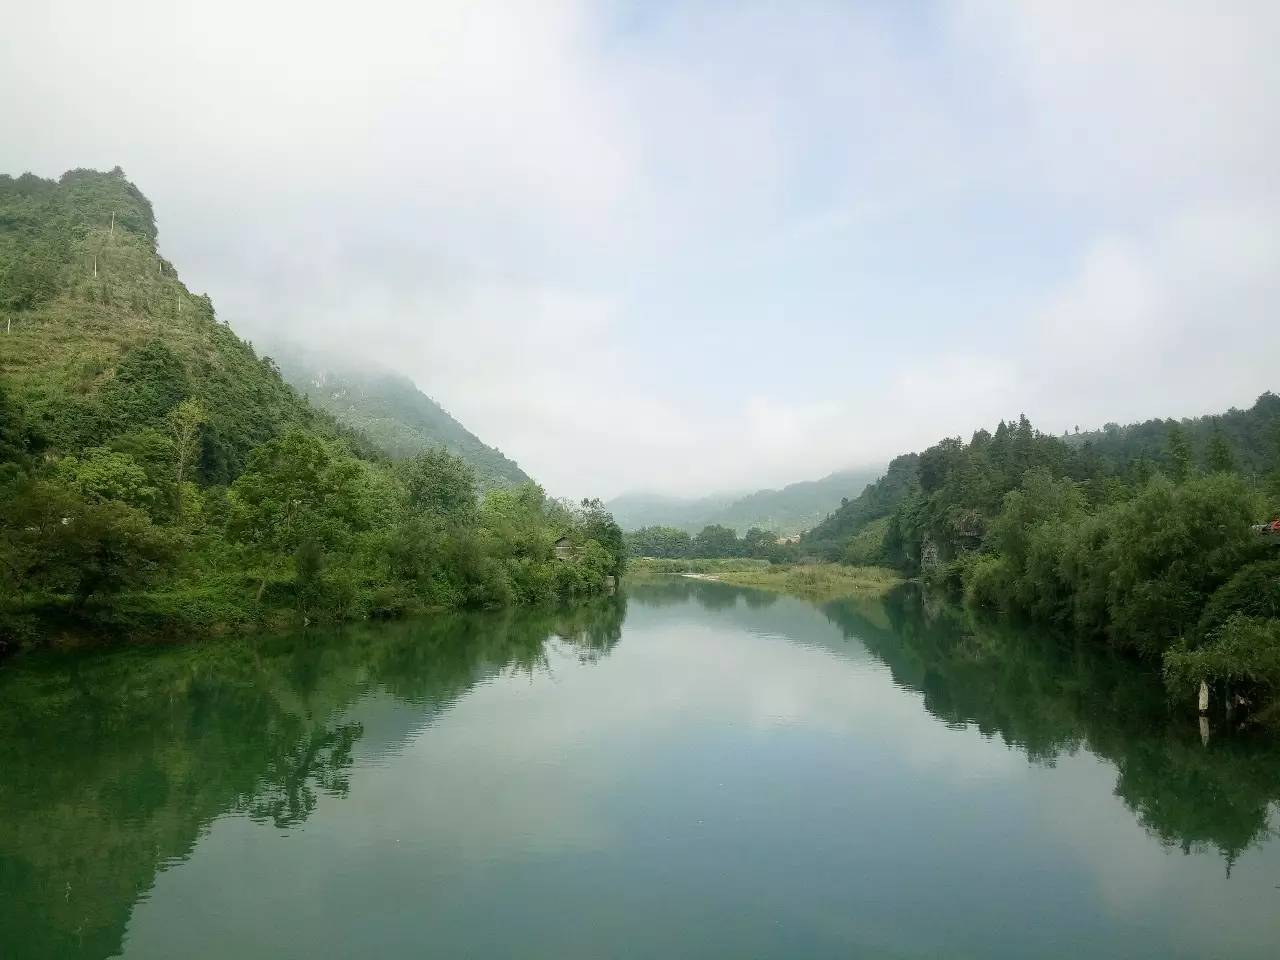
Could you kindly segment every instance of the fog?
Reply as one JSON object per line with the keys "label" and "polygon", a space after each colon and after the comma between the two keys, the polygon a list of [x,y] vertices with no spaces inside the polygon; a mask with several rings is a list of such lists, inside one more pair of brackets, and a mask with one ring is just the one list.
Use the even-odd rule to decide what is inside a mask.
{"label": "fog", "polygon": [[1280,5],[1148,2],[691,4],[596,2],[271,3],[61,2],[9,5],[0,42],[0,171],[54,176],[71,167],[123,168],[156,205],[162,251],[238,332],[257,340],[285,338],[399,370],[557,494],[609,496],[638,487],[682,494],[780,484],[872,462],[1024,412],[1044,430],[1220,411],[1280,385],[1280,109]]}

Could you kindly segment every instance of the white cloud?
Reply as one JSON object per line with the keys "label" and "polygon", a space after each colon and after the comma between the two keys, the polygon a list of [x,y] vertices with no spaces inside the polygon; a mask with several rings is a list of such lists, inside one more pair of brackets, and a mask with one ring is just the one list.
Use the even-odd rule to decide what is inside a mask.
{"label": "white cloud", "polygon": [[0,86],[22,94],[0,101],[0,169],[55,175],[72,165],[123,166],[157,204],[164,250],[240,331],[283,331],[360,348],[411,375],[482,437],[519,460],[555,493],[609,495],[635,486],[687,491],[781,483],[876,460],[1025,411],[1045,427],[1215,410],[1275,386],[1279,114],[1269,103],[1280,74],[1271,46],[1280,18],[1275,4],[956,3],[927,11],[827,3],[631,9],[582,1],[311,4],[238,0],[217,6],[142,0],[109,5],[55,0],[9,14]]}

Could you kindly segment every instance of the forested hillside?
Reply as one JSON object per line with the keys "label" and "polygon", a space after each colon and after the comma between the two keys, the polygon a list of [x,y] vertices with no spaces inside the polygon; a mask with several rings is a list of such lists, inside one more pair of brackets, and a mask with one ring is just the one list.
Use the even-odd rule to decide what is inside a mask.
{"label": "forested hillside", "polygon": [[340,359],[288,344],[267,344],[264,348],[278,364],[285,380],[317,407],[331,414],[338,422],[364,435],[388,456],[401,460],[440,446],[459,457],[472,468],[482,489],[517,485],[530,479],[516,463],[480,440],[406,377],[387,370],[345,363]]}
{"label": "forested hillside", "polygon": [[1067,433],[1062,437],[1069,446],[1082,450],[1088,447],[1106,463],[1119,464],[1142,461],[1171,468],[1170,431],[1175,428],[1186,440],[1187,450],[1192,462],[1208,468],[1215,457],[1228,456],[1233,468],[1247,475],[1265,473],[1274,468],[1272,460],[1276,438],[1273,434],[1275,408],[1268,403],[1272,395],[1265,395],[1255,406],[1245,410],[1233,408],[1222,414],[1174,421],[1155,419],[1125,426],[1109,423],[1099,430]]}
{"label": "forested hillside", "polygon": [[[217,319],[209,297],[192,294],[158,251],[151,203],[117,170],[109,174],[77,169],[52,182],[28,174],[16,179],[0,175],[0,309],[5,332],[0,357],[0,376],[52,456],[94,445],[113,435],[131,435],[129,455],[145,458],[152,455],[138,446],[160,442],[139,428],[160,425],[157,416],[198,391],[206,411],[191,466],[195,480],[222,485],[240,473],[252,448],[292,427],[332,437],[343,433],[330,418],[316,413],[283,382],[277,371]],[[345,437],[358,449],[371,449],[348,431]]]}
{"label": "forested hillside", "polygon": [[1162,665],[1172,689],[1185,692],[1203,680],[1213,685],[1220,703],[1229,697],[1271,702],[1280,696],[1280,538],[1261,536],[1250,527],[1280,516],[1280,397],[1267,392],[1249,409],[1187,421],[1157,421],[1059,438],[1036,431],[1026,419],[976,432],[968,443],[951,437],[918,454],[896,458],[882,479],[802,538],[800,551],[855,562],[884,562],[962,590],[967,600],[1100,637]]}
{"label": "forested hillside", "polygon": [[[217,317],[208,297],[191,293],[157,249],[152,205],[119,169],[107,173],[76,169],[57,180],[0,178],[0,649],[65,633],[97,632],[109,636],[219,630],[260,622],[389,615],[424,606],[485,606],[594,592],[621,569],[621,532],[597,501],[574,507],[549,500],[530,483],[477,499],[475,474],[466,463],[438,448],[391,465],[366,438],[313,407]],[[566,536],[572,548],[558,561],[552,545]]]}
{"label": "forested hillside", "polygon": [[674,528],[693,534],[708,526],[724,526],[743,536],[752,528],[770,531],[777,536],[792,536],[810,528],[840,506],[843,501],[856,496],[877,477],[878,470],[865,469],[836,472],[818,480],[797,482],[778,489],[764,489],[744,495],[720,494],[691,499],[642,494],[627,494],[610,501],[607,505],[625,531],[657,526]]}

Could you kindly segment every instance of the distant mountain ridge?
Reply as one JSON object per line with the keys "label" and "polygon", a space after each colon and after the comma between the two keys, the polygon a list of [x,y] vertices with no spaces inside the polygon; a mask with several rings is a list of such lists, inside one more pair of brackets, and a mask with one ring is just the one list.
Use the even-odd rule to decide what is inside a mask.
{"label": "distant mountain ridge", "polygon": [[876,467],[835,472],[820,479],[793,483],[779,489],[762,489],[748,494],[724,493],[697,498],[683,498],[641,493],[624,494],[608,502],[607,507],[624,530],[634,530],[647,526],[669,526],[695,533],[708,525],[717,524],[732,528],[742,535],[751,527],[767,529],[785,536],[797,534],[814,526],[841,507],[843,500],[857,497],[882,471]]}
{"label": "distant mountain ridge", "polygon": [[288,344],[270,344],[268,350],[287,381],[317,407],[344,425],[360,432],[391,458],[407,458],[433,447],[443,447],[471,465],[482,488],[510,486],[530,480],[518,464],[481,440],[417,387],[409,378],[389,370],[355,365],[315,351]]}

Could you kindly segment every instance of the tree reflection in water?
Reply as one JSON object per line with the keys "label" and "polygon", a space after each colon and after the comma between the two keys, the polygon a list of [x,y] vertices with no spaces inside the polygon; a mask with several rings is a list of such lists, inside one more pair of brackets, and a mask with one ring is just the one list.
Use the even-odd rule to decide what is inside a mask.
{"label": "tree reflection in water", "polygon": [[23,957],[101,957],[118,954],[131,908],[150,889],[159,870],[188,856],[202,830],[219,816],[239,814],[286,829],[298,826],[315,810],[320,795],[345,796],[361,725],[344,717],[352,703],[378,691],[417,706],[426,724],[478,682],[507,670],[534,672],[546,666],[545,645],[550,637],[573,646],[584,659],[596,660],[608,654],[620,637],[626,599],[611,596],[574,609],[443,616],[410,622],[313,631],[269,639],[230,639],[197,646],[27,658],[0,671],[0,918],[6,950]]}

